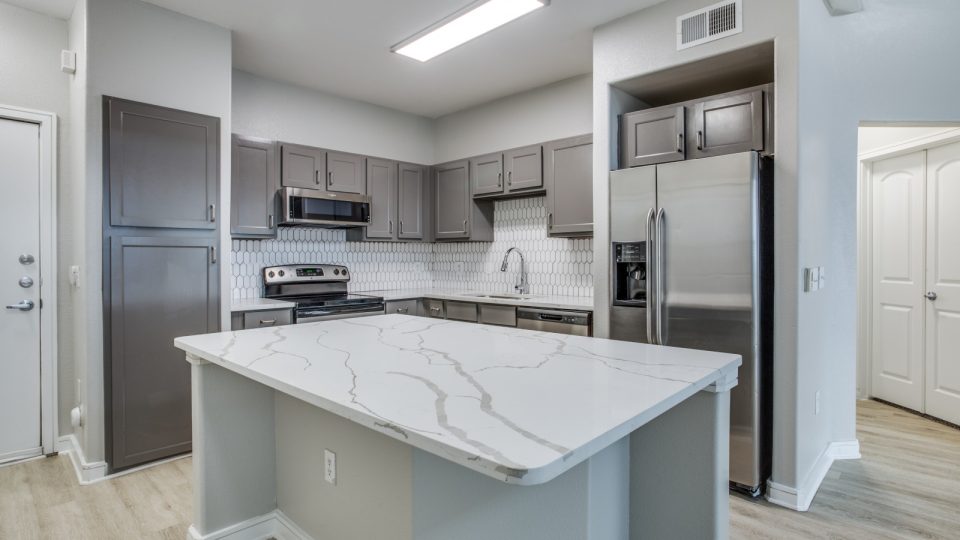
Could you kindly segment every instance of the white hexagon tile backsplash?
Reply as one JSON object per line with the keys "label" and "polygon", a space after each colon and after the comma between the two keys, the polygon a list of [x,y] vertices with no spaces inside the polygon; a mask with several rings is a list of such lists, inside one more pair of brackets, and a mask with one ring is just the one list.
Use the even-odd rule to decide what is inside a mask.
{"label": "white hexagon tile backsplash", "polygon": [[544,197],[495,201],[494,242],[412,243],[372,242],[347,242],[344,230],[307,228],[281,228],[276,239],[260,240],[232,240],[232,295],[234,299],[260,297],[263,285],[260,271],[264,266],[311,263],[342,264],[349,267],[353,275],[349,287],[351,291],[436,287],[448,289],[512,292],[519,278],[519,257],[512,253],[506,273],[499,270],[507,248],[516,246],[524,254],[531,294],[551,295],[592,296],[593,239],[548,238],[547,233],[547,214]]}

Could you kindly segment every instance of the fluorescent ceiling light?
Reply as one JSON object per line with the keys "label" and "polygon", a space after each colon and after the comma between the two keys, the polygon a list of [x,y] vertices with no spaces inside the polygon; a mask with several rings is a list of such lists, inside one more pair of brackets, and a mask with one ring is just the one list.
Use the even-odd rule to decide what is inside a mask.
{"label": "fluorescent ceiling light", "polygon": [[548,4],[550,0],[485,0],[471,5],[424,30],[392,48],[393,52],[424,62],[539,8]]}

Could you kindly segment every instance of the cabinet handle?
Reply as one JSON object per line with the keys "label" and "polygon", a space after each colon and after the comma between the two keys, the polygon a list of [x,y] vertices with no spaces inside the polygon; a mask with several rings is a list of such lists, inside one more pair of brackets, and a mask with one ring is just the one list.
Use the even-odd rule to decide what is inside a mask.
{"label": "cabinet handle", "polygon": [[502,172],[499,172],[498,175],[498,187],[501,187],[502,185]]}
{"label": "cabinet handle", "polygon": [[215,264],[217,263],[217,259],[216,248],[215,246],[211,246],[210,249],[210,260],[211,264]]}
{"label": "cabinet handle", "polygon": [[274,228],[274,215],[269,213],[268,218],[268,226],[269,230]]}
{"label": "cabinet handle", "polygon": [[318,186],[320,183],[319,176],[320,172],[318,168],[316,171],[315,169],[315,182]]}
{"label": "cabinet handle", "polygon": [[698,150],[703,150],[703,132],[702,130],[698,130],[697,135],[697,146]]}
{"label": "cabinet handle", "polygon": [[683,153],[683,134],[681,133],[677,133],[677,152],[679,153]]}
{"label": "cabinet handle", "polygon": [[409,308],[397,308],[397,313],[399,313],[403,314],[408,312],[409,310]]}
{"label": "cabinet handle", "polygon": [[393,224],[392,225],[392,220],[388,220],[389,227],[388,229],[388,233],[392,234]]}
{"label": "cabinet handle", "polygon": [[403,221],[399,219],[399,223],[398,234],[402,234],[403,232]]}
{"label": "cabinet handle", "polygon": [[214,204],[210,204],[209,206],[210,222],[216,222],[216,205]]}
{"label": "cabinet handle", "polygon": [[328,171],[327,176],[327,186],[328,188],[333,185],[332,175],[332,171]]}
{"label": "cabinet handle", "polygon": [[512,185],[512,171],[509,171],[508,174],[508,178],[507,185],[510,186]]}
{"label": "cabinet handle", "polygon": [[551,212],[549,213],[548,214],[548,232],[553,225],[553,213]]}
{"label": "cabinet handle", "polygon": [[463,220],[463,229],[466,234],[467,231],[467,219]]}
{"label": "cabinet handle", "polygon": [[261,326],[262,325],[273,325],[277,323],[276,319],[262,320],[262,319],[259,321]]}

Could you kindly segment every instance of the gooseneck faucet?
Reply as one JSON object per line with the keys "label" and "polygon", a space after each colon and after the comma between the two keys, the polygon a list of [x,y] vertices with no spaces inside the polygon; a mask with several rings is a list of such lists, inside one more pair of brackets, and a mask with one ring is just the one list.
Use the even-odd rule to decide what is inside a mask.
{"label": "gooseneck faucet", "polygon": [[527,276],[526,274],[524,257],[521,251],[516,247],[510,247],[507,251],[504,256],[500,270],[502,272],[506,272],[509,257],[511,252],[516,252],[520,258],[520,282],[513,288],[521,294],[528,294],[528,289]]}

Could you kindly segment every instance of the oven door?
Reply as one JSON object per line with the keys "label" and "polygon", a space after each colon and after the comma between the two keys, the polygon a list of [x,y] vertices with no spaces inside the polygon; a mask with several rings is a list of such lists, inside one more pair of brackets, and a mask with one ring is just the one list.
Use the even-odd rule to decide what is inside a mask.
{"label": "oven door", "polygon": [[335,228],[367,226],[370,220],[370,211],[371,197],[364,195],[326,192],[322,191],[287,187],[281,191],[281,216],[280,225],[304,225]]}
{"label": "oven door", "polygon": [[331,308],[308,308],[297,310],[295,323],[297,324],[350,318],[380,315],[385,314],[385,306],[382,304],[365,305],[361,306],[342,306]]}

